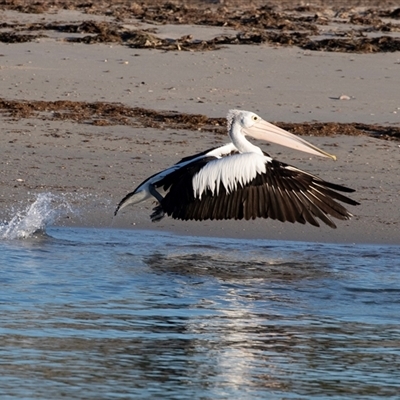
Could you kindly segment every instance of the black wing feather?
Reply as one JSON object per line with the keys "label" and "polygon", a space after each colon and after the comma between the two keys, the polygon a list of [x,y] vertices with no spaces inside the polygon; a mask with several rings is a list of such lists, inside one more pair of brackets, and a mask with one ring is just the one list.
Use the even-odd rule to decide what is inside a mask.
{"label": "black wing feather", "polygon": [[355,191],[344,186],[324,181],[318,177],[275,160],[266,163],[266,172],[257,176],[245,186],[238,184],[236,190],[228,193],[222,183],[216,196],[209,189],[202,193],[201,198],[195,197],[192,182],[193,176],[215,157],[205,157],[201,160],[197,160],[174,172],[159,182],[160,186],[169,191],[160,205],[164,212],[176,219],[188,220],[225,219],[253,219],[258,217],[276,219],[281,221],[298,222],[303,224],[307,222],[315,226],[319,226],[317,218],[332,228],[336,227],[329,216],[339,219],[349,219],[352,215],[340,202],[352,205],[360,204],[338,192],[349,193]]}

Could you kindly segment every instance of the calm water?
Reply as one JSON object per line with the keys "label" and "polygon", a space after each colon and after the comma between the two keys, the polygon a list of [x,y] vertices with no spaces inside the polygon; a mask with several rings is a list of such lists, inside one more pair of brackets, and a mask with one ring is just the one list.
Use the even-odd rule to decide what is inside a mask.
{"label": "calm water", "polygon": [[[400,398],[400,246],[337,245],[294,242],[255,241],[176,236],[160,232],[46,227],[54,216],[54,210],[47,199],[38,199],[37,204],[0,226],[0,344],[0,381],[1,399],[198,399],[355,399]],[[33,234],[40,227],[46,234]]]}

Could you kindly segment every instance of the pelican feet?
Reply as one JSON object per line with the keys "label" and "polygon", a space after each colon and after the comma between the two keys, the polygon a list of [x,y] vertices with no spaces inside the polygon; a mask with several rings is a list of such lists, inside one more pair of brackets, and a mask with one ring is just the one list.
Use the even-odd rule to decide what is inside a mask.
{"label": "pelican feet", "polygon": [[157,222],[161,220],[165,215],[164,211],[161,206],[160,204],[153,209],[153,213],[150,216],[152,222]]}

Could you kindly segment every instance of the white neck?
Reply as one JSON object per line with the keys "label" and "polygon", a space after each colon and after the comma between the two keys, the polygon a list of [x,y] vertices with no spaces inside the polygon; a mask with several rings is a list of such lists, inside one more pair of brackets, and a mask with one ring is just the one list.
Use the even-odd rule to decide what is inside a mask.
{"label": "white neck", "polygon": [[263,154],[261,149],[249,142],[241,131],[240,123],[234,121],[232,124],[228,133],[230,138],[232,142],[240,153],[252,153]]}

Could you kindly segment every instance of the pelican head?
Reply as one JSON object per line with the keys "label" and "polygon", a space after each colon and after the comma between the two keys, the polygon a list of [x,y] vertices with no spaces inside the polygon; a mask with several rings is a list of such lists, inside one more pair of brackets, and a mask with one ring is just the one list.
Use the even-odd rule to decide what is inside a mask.
{"label": "pelican head", "polygon": [[336,156],[328,153],[299,137],[272,124],[264,120],[256,114],[250,111],[234,110],[230,110],[227,117],[228,123],[228,132],[231,132],[235,125],[239,125],[242,134],[250,136],[254,138],[277,144],[311,154],[330,158],[336,161]]}

